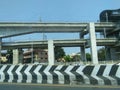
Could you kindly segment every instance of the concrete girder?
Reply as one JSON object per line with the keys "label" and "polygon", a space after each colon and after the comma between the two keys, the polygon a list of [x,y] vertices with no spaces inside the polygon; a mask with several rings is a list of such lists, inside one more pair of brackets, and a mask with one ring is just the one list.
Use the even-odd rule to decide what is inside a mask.
{"label": "concrete girder", "polygon": [[[31,46],[32,44],[34,48],[39,47],[47,47],[48,41],[47,43],[47,39],[46,41],[31,41],[17,42],[2,42],[2,49],[8,49],[9,48],[13,49],[18,48],[31,48]],[[88,44],[90,41],[86,39],[74,39],[70,40],[52,40],[54,41],[54,45],[56,46],[67,47],[76,47],[74,46],[78,47],[83,46],[85,45],[87,46],[90,44]],[[110,39],[99,39],[95,40],[97,41],[97,46],[102,46],[106,45],[107,46],[114,46],[116,44],[117,40],[118,39],[114,39],[110,38],[112,39],[108,38]]]}
{"label": "concrete girder", "polygon": [[[5,23],[0,23],[0,37],[4,37],[15,36],[25,34],[33,33],[38,32],[52,33],[59,32],[57,33],[64,32],[80,32],[87,28],[88,24],[89,23],[11,23],[13,22],[7,23],[7,22]],[[115,26],[115,24],[113,23],[95,23],[95,28],[97,32],[97,30],[99,31],[103,29],[101,28],[106,28],[106,30],[109,30],[114,28]]]}

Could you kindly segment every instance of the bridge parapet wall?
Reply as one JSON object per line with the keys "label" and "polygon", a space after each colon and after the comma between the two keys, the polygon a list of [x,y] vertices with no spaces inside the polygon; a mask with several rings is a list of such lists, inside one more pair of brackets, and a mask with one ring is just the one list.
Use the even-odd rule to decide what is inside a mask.
{"label": "bridge parapet wall", "polygon": [[83,65],[77,66],[67,65],[69,66],[61,65],[56,65],[51,66],[49,65],[42,65],[38,64],[36,65],[0,65],[0,82],[6,82],[23,83],[32,83],[49,84],[80,84],[97,85],[120,85],[120,66],[118,65]]}

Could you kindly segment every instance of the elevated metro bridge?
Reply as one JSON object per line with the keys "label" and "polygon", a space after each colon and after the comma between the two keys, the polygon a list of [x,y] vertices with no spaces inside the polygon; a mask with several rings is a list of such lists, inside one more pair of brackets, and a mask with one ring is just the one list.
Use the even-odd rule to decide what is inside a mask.
{"label": "elevated metro bridge", "polygon": [[[4,49],[13,48],[13,49],[31,47],[32,44],[34,48],[35,47],[48,46],[48,58],[49,64],[53,65],[54,63],[54,46],[58,46],[69,47],[77,46],[81,47],[82,60],[85,60],[85,49],[86,47],[90,47],[91,51],[92,61],[93,64],[98,64],[97,46],[108,46],[106,47],[112,50],[108,50],[112,53],[109,55],[113,58],[110,59],[114,59],[115,55],[112,54],[115,54],[115,49],[119,49],[119,48],[113,48],[114,45],[114,47],[117,45],[117,46],[120,44],[116,44],[119,41],[118,36],[119,38],[120,28],[120,23],[106,22],[101,22],[93,23],[95,22],[85,23],[33,23],[15,22],[0,22],[0,50]],[[16,42],[2,42],[2,38],[10,37],[15,36],[32,33],[38,33],[36,32],[43,33],[77,33],[80,35],[80,39],[66,40],[58,40],[40,41]],[[96,36],[96,32],[100,33],[104,33],[103,34],[105,38],[103,39],[97,39]],[[83,36],[87,34],[89,34],[89,39],[86,40]],[[111,37],[112,37],[114,36],[117,38],[115,39],[107,39]],[[118,59],[118,56],[117,57]]]}
{"label": "elevated metro bridge", "polygon": [[[28,41],[14,42],[3,42],[2,45],[2,49],[10,49],[25,48],[31,48],[31,46],[34,48],[47,47],[48,43],[48,41],[46,40],[42,41]],[[67,40],[53,40],[54,46],[67,47],[78,47],[86,45],[84,46],[88,47],[88,45],[87,45],[89,42],[88,43],[89,39],[69,39]],[[113,38],[107,38],[105,39],[99,39],[95,40],[97,41],[97,46],[115,46],[117,42],[117,39]]]}
{"label": "elevated metro bridge", "polygon": [[[6,37],[15,36],[26,34],[39,32],[46,33],[53,33],[57,32],[58,33],[62,32],[66,33],[71,32],[71,33],[76,32],[86,32],[86,31],[88,28],[89,23],[26,23],[10,22],[1,22],[0,25],[0,37],[2,38]],[[106,31],[110,31],[114,30],[114,29],[116,26],[116,24],[111,22],[112,23],[108,22],[110,23],[95,23],[95,31],[98,32],[103,32],[103,31],[105,27]]]}

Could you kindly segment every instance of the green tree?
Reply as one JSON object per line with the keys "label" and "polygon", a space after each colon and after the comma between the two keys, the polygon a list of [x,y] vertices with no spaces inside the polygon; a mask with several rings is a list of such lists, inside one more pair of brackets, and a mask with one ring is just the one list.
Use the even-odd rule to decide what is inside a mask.
{"label": "green tree", "polygon": [[86,53],[86,57],[87,61],[91,61],[91,54],[90,53]]}
{"label": "green tree", "polygon": [[55,47],[55,60],[58,60],[59,58],[63,58],[65,55],[64,49],[61,47]]}
{"label": "green tree", "polygon": [[98,50],[98,59],[101,61],[105,60],[105,48],[104,47]]}
{"label": "green tree", "polygon": [[68,55],[64,56],[64,58],[65,62],[69,62],[72,61],[72,57],[71,59],[70,55]]}
{"label": "green tree", "polygon": [[14,63],[13,62],[13,54],[12,50],[7,50],[7,53],[6,58],[9,60],[7,62],[10,64]]}

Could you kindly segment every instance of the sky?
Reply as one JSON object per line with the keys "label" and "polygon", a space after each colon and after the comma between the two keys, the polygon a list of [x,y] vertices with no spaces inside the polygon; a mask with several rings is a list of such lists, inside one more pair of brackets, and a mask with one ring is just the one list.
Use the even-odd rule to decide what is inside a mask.
{"label": "sky", "polygon": [[[120,8],[120,0],[0,0],[0,22],[95,22],[99,21],[99,15],[101,11],[108,9],[116,9]],[[42,40],[43,36],[43,34],[39,33],[34,33],[36,34],[23,35],[25,36],[11,37],[3,40],[6,41],[22,41],[23,39],[26,40]],[[48,34],[45,34],[48,40],[49,39],[68,39],[79,38],[79,34],[75,33],[74,34],[68,33],[67,34],[61,33],[60,34],[56,33],[52,33]],[[67,49],[65,49],[67,53],[74,53],[78,52],[78,48],[71,49],[69,48]]]}

